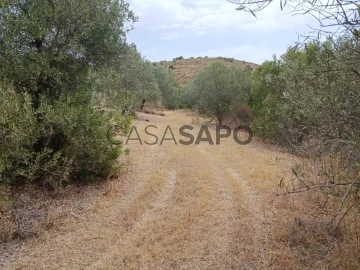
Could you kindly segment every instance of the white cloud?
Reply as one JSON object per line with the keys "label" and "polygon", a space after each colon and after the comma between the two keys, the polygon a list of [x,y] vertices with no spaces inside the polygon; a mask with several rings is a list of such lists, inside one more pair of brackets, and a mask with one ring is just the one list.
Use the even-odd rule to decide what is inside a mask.
{"label": "white cloud", "polygon": [[[173,42],[173,47],[178,46],[178,42],[184,43],[199,40],[203,48],[191,48],[194,54],[200,50],[206,51],[217,50],[211,47],[215,37],[220,37],[225,41],[224,46],[227,47],[236,48],[236,44],[231,44],[241,36],[247,39],[243,41],[242,47],[253,48],[261,46],[252,42],[259,42],[259,38],[264,37],[264,43],[277,42],[272,36],[279,37],[280,35],[289,36],[287,44],[278,44],[282,48],[291,43],[296,38],[296,32],[303,33],[307,30],[306,25],[312,23],[311,16],[292,16],[281,12],[280,7],[274,3],[258,14],[256,19],[251,14],[235,10],[236,5],[232,4],[225,0],[154,0],[150,1],[146,0],[130,0],[130,6],[140,18],[140,22],[135,25],[135,31],[129,35],[131,40],[137,43],[146,36],[149,42],[145,42],[149,48],[155,46],[158,48],[165,46],[162,42],[170,46],[168,42]],[[152,60],[159,57],[159,55],[146,55]],[[183,55],[185,51],[181,48],[177,55]],[[146,47],[141,48],[150,53],[150,49]],[[156,50],[152,49],[152,54],[156,54]],[[283,37],[281,37],[279,42],[284,42]],[[203,39],[208,38],[207,45]],[[166,51],[162,49],[162,54]],[[250,53],[249,49],[245,50]]]}

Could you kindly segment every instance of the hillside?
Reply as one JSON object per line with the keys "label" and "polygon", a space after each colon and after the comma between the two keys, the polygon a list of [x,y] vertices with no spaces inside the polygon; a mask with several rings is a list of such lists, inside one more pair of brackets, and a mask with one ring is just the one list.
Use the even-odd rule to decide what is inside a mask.
{"label": "hillside", "polygon": [[257,67],[259,65],[252,63],[243,61],[230,58],[221,57],[211,58],[205,58],[200,57],[196,58],[184,59],[179,60],[167,61],[160,61],[161,64],[173,69],[178,82],[182,86],[184,86],[197,75],[197,73],[214,62],[219,61],[223,62],[228,65],[236,67],[243,68],[249,66],[253,68]]}

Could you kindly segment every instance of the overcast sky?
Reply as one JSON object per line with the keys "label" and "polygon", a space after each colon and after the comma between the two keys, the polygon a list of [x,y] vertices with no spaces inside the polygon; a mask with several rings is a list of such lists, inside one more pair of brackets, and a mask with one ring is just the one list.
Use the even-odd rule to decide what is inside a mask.
{"label": "overcast sky", "polygon": [[234,10],[238,7],[224,0],[129,0],[131,8],[140,19],[135,25],[135,29],[128,34],[128,41],[135,43],[143,56],[152,61],[171,60],[175,57],[182,56],[186,58],[201,56],[218,57],[216,56],[230,57],[260,64],[265,60],[271,59],[274,54],[279,55],[285,52],[287,47],[297,40],[299,34],[305,34],[310,31],[309,25],[315,26],[317,25],[310,16],[292,16],[281,11],[278,0],[271,4],[268,8],[257,14],[257,19],[248,13]]}

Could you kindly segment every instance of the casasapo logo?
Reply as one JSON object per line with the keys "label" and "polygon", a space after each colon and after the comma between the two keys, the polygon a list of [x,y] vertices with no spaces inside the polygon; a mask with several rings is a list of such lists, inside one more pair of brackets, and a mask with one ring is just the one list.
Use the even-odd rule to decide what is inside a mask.
{"label": "casasapo logo", "polygon": [[[179,128],[172,128],[169,124],[163,132],[155,125],[149,125],[144,127],[144,132],[146,136],[140,136],[137,126],[132,126],[129,132],[125,132],[124,127],[117,125],[115,125],[110,127],[107,133],[107,137],[112,144],[118,145],[123,144],[127,145],[130,142],[137,142],[142,145],[154,145],[158,144],[161,145],[166,142],[178,145],[197,145],[201,143],[207,143],[210,145],[220,145],[223,139],[232,138],[235,143],[241,145],[247,145],[253,140],[253,132],[251,128],[245,125],[241,125],[233,129],[228,126],[215,126],[215,136],[212,136],[209,127],[205,125],[201,125],[198,132],[195,127],[190,125],[184,125]],[[177,132],[179,136],[175,136],[176,132]]]}

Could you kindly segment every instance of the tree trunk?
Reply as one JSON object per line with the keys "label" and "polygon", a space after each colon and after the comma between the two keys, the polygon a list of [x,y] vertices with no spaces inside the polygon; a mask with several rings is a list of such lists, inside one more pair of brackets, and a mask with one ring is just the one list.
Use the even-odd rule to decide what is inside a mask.
{"label": "tree trunk", "polygon": [[222,117],[221,116],[217,116],[219,126],[222,126]]}
{"label": "tree trunk", "polygon": [[140,109],[143,110],[144,107],[146,102],[146,99],[143,99],[142,102]]}
{"label": "tree trunk", "polygon": [[216,114],[216,115],[218,122],[219,126],[223,125],[222,124],[223,116],[218,110]]}

